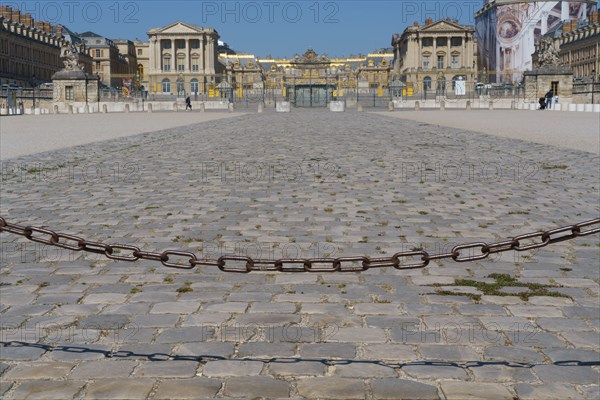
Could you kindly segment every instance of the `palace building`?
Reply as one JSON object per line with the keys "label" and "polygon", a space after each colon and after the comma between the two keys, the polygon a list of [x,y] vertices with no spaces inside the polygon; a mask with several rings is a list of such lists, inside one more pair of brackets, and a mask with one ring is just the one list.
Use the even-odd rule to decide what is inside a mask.
{"label": "palace building", "polygon": [[[172,94],[197,93],[203,93],[208,86],[213,87],[217,84],[217,76],[223,74],[224,68],[218,61],[218,43],[219,35],[216,30],[180,22],[176,22],[164,27],[151,29],[147,33],[149,37],[148,54],[148,65],[144,72],[148,80],[148,90],[152,93]],[[143,48],[137,47],[138,51]]]}
{"label": "palace building", "polygon": [[64,67],[60,57],[62,48],[68,43],[73,43],[79,50],[79,62],[83,65],[86,72],[91,72],[91,58],[87,55],[85,45],[77,35],[60,25],[52,25],[48,22],[35,21],[28,13],[22,14],[19,10],[3,5],[0,9],[0,83],[29,87],[44,82],[49,82],[53,74]]}
{"label": "palace building", "polygon": [[458,80],[459,76],[463,80],[473,82],[477,80],[477,43],[474,36],[474,27],[461,25],[456,21],[444,20],[434,21],[429,17],[422,26],[417,22],[405,29],[403,33],[393,35],[392,42],[394,49],[394,73],[400,81],[405,82],[409,88],[432,89],[436,82],[444,83]]}

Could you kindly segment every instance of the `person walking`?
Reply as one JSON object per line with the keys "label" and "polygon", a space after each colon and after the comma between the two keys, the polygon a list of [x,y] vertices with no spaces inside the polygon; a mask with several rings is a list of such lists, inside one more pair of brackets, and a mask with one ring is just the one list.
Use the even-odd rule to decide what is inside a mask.
{"label": "person walking", "polygon": [[189,107],[189,110],[193,110],[192,109],[191,99],[189,95],[185,100],[186,104],[186,111],[187,111]]}
{"label": "person walking", "polygon": [[552,89],[550,89],[546,94],[546,109],[551,109],[552,107],[552,102],[554,95]]}

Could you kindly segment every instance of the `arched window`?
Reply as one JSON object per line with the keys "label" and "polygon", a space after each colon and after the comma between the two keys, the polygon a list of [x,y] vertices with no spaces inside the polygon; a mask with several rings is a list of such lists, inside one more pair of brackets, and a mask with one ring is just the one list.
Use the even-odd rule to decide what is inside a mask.
{"label": "arched window", "polygon": [[431,77],[427,76],[423,78],[423,88],[424,90],[428,90],[431,89],[431,81],[432,83]]}
{"label": "arched window", "polygon": [[165,93],[171,93],[171,84],[169,79],[165,78],[162,82],[162,92]]}

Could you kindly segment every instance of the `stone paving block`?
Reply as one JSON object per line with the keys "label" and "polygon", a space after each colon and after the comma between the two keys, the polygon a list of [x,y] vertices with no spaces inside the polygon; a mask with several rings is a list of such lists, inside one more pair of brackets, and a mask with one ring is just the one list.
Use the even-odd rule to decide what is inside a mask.
{"label": "stone paving block", "polygon": [[[435,284],[448,285],[454,284],[456,278],[448,276],[412,276],[411,279],[413,284],[418,285],[425,285],[429,286]],[[432,287],[432,292],[436,291]]]}
{"label": "stone paving block", "polygon": [[87,329],[110,330],[123,329],[128,323],[130,318],[128,315],[95,315],[79,320],[78,324],[81,329]]}
{"label": "stone paving block", "polygon": [[437,344],[425,344],[418,346],[418,350],[421,355],[423,360],[453,361],[477,361],[481,359],[481,356],[476,352],[474,348],[466,346],[460,346]]}
{"label": "stone paving block", "polygon": [[84,361],[73,370],[70,375],[70,378],[84,380],[108,378],[121,378],[129,376],[138,363],[134,361],[112,360],[99,360],[95,361]]}
{"label": "stone paving block", "polygon": [[[232,314],[226,313],[204,313],[200,312],[202,313],[187,315],[189,316],[182,316],[183,320],[181,327],[194,326],[205,326],[203,325],[215,326],[224,324],[232,318]],[[171,315],[170,313],[165,315]]]}
{"label": "stone paving block", "polygon": [[387,340],[385,331],[379,328],[369,328],[351,327],[349,328],[340,328],[326,339],[327,342],[331,342],[372,343],[382,343]]}
{"label": "stone paving block", "polygon": [[248,307],[248,303],[244,302],[228,302],[226,303],[215,303],[207,304],[203,305],[201,311],[205,312],[224,313],[244,313]]}
{"label": "stone paving block", "polygon": [[328,377],[319,377],[315,378],[298,379],[297,383],[297,388],[299,395],[308,398],[341,399],[365,399],[365,384],[360,380],[348,378]]}
{"label": "stone paving block", "polygon": [[141,315],[135,315],[131,318],[130,325],[134,327],[141,328],[149,327],[162,328],[174,327],[177,323],[179,319],[179,315],[175,314],[143,314]]}
{"label": "stone paving block", "polygon": [[259,292],[247,293],[242,292],[238,293],[231,293],[227,295],[227,301],[232,302],[268,302],[272,300],[272,294],[268,293],[263,293]]}
{"label": "stone paving block", "polygon": [[560,306],[571,305],[574,303],[572,299],[562,297],[540,296],[534,296],[529,299],[529,303],[533,305],[546,306]]}
{"label": "stone paving block", "polygon": [[251,313],[269,313],[290,314],[294,314],[296,311],[296,305],[292,303],[282,303],[278,302],[276,303],[252,303],[248,312]]}
{"label": "stone paving block", "polygon": [[538,380],[536,376],[531,372],[533,368],[516,365],[514,366],[502,365],[502,362],[498,362],[497,365],[491,364],[478,365],[470,368],[469,369],[473,375],[475,381],[486,382],[504,382],[508,383],[523,382],[537,382]]}
{"label": "stone paving block", "polygon": [[561,383],[546,382],[543,384],[536,384],[522,383],[514,385],[519,399],[526,400],[555,400],[559,399],[570,400],[583,400],[584,398],[572,385]]}
{"label": "stone paving block", "polygon": [[300,350],[301,357],[318,358],[342,358],[351,359],[356,356],[356,347],[354,344],[346,343],[309,343],[305,344],[302,344]]}
{"label": "stone paving block", "polygon": [[256,326],[280,327],[293,325],[301,322],[301,316],[297,314],[285,314],[263,313],[255,313],[253,314],[246,314],[236,315],[232,321],[233,325],[246,326],[253,328]]}
{"label": "stone paving block", "polygon": [[148,361],[140,363],[135,369],[133,376],[151,378],[183,378],[194,377],[200,365],[197,361],[185,361],[181,360],[173,361]]}
{"label": "stone paving block", "polygon": [[593,362],[600,363],[600,353],[598,350],[582,349],[549,348],[542,351],[549,357],[551,361],[555,363],[560,362],[572,361],[577,362]]}
{"label": "stone paving block", "polygon": [[273,357],[293,357],[296,352],[296,343],[280,343],[252,342],[250,343],[240,343],[238,350],[238,357],[264,357],[268,358]]}
{"label": "stone paving block", "polygon": [[426,361],[423,365],[406,365],[402,367],[402,371],[413,378],[433,380],[436,379],[450,379],[467,380],[467,372],[462,367],[447,365],[429,365]]}
{"label": "stone paving block", "polygon": [[300,313],[305,314],[340,314],[345,315],[351,311],[342,304],[328,304],[320,303],[322,304],[307,303],[303,303],[301,306]]}
{"label": "stone paving block", "polygon": [[150,379],[134,378],[128,379],[100,379],[90,383],[89,384],[86,389],[85,399],[127,399],[131,400],[138,399],[146,399],[154,386],[154,380]]}
{"label": "stone paving block", "polygon": [[14,366],[12,369],[2,376],[2,380],[6,381],[9,380],[25,380],[48,379],[60,379],[66,377],[75,365],[75,363],[57,362],[37,362],[35,363],[20,363]]}
{"label": "stone paving block", "polygon": [[596,384],[600,383],[600,375],[598,371],[589,366],[563,365],[535,365],[533,371],[543,382],[554,383],[560,382],[585,385],[592,384]]}
{"label": "stone paving block", "polygon": [[556,332],[561,332],[568,333],[568,331],[590,331],[593,329],[583,320],[564,318],[539,318],[534,321],[540,328],[547,331]]}
{"label": "stone paving block", "polygon": [[198,358],[215,359],[230,358],[235,352],[235,345],[232,343],[210,342],[212,343],[180,343],[176,349],[175,354],[179,356],[184,356]]}
{"label": "stone paving block", "polygon": [[542,306],[516,305],[510,305],[506,307],[510,313],[518,317],[534,318],[543,317],[552,317],[559,318],[563,317],[563,313],[561,312],[561,308],[558,307]]}
{"label": "stone paving block", "polygon": [[294,359],[286,360],[282,359],[269,363],[269,373],[275,376],[291,376],[295,377],[304,376],[323,376],[327,371],[327,366],[324,361],[317,360],[301,361],[298,359]]}
{"label": "stone paving block", "polygon": [[600,397],[600,385],[596,384],[595,385],[587,386],[580,386],[579,385],[578,390],[583,393],[583,396],[587,399],[599,399]]}
{"label": "stone paving block", "polygon": [[17,399],[37,399],[42,400],[69,399],[73,398],[83,388],[86,383],[85,381],[76,381],[72,380],[66,381],[57,381],[47,380],[29,380],[20,384],[12,394],[12,398]]}
{"label": "stone paving block", "polygon": [[211,361],[207,362],[203,369],[202,374],[209,377],[247,376],[252,376],[259,375],[262,369],[264,364],[258,361],[248,361],[226,360],[219,360],[215,361]]}
{"label": "stone paving block", "polygon": [[83,345],[74,343],[67,343],[62,347],[58,347],[49,353],[49,359],[59,361],[92,360],[97,360],[104,359],[107,353],[112,350],[112,346],[108,345],[92,344],[94,345],[87,344]]}
{"label": "stone paving block", "polygon": [[[589,319],[598,319],[598,307],[570,306],[563,306],[562,310],[566,318]],[[597,305],[597,298],[595,302]]]}
{"label": "stone paving block", "polygon": [[211,398],[219,392],[222,386],[222,382],[219,380],[199,377],[188,379],[168,379],[161,382],[154,396],[155,399],[168,400],[194,400],[205,397],[207,398]]}
{"label": "stone paving block", "polygon": [[194,301],[188,301],[186,302],[172,302],[158,303],[154,305],[150,311],[151,314],[187,314],[196,312],[199,308],[199,303]]}
{"label": "stone paving block", "polygon": [[226,380],[225,384],[224,395],[236,398],[253,398],[257,397],[276,398],[289,398],[290,384],[286,381],[274,379],[275,378],[259,376],[261,377],[233,377]]}
{"label": "stone paving block", "polygon": [[355,304],[353,308],[354,313],[358,315],[400,315],[401,311],[400,305],[396,304],[380,304],[364,303],[359,304]]}
{"label": "stone paving block", "polygon": [[569,342],[578,348],[592,348],[596,349],[599,347],[600,339],[600,332],[589,331],[585,332],[572,332],[566,331],[564,332],[560,332],[563,337]]}
{"label": "stone paving block", "polygon": [[539,352],[533,350],[520,347],[493,346],[485,349],[484,352],[484,358],[488,360],[506,362],[531,364],[542,363],[544,362],[544,356]]}
{"label": "stone paving block", "polygon": [[0,348],[0,360],[7,361],[28,361],[37,360],[47,351],[43,348],[33,347],[14,342],[5,342]]}
{"label": "stone paving block", "polygon": [[459,313],[463,315],[474,316],[491,316],[489,315],[498,316],[507,316],[508,314],[505,308],[501,306],[492,304],[466,304],[458,307]]}
{"label": "stone paving block", "polygon": [[363,346],[360,358],[370,360],[389,360],[402,363],[417,360],[418,356],[414,347],[413,346],[397,344],[389,344],[368,344]]}
{"label": "stone paving block", "polygon": [[375,379],[371,381],[371,385],[374,398],[379,399],[402,399],[425,400],[437,400],[441,398],[439,397],[437,386],[409,380],[399,379],[386,378],[382,379]]}
{"label": "stone paving block", "polygon": [[359,363],[352,363],[345,365],[335,365],[334,374],[341,377],[362,378],[375,378],[398,377],[397,373],[393,368],[388,366],[369,363],[357,362]]}
{"label": "stone paving block", "polygon": [[443,381],[440,383],[442,391],[445,395],[447,400],[476,400],[513,400],[514,396],[508,391],[506,387],[498,383],[466,382],[447,382]]}
{"label": "stone paving block", "polygon": [[124,303],[127,297],[127,294],[111,293],[103,293],[99,294],[90,294],[84,297],[81,301],[84,304],[117,304]]}
{"label": "stone paving block", "polygon": [[163,330],[156,338],[156,343],[171,343],[194,342],[201,342],[208,341],[215,336],[215,330],[211,327],[204,327],[200,329],[196,327],[186,327],[184,328],[168,328]]}

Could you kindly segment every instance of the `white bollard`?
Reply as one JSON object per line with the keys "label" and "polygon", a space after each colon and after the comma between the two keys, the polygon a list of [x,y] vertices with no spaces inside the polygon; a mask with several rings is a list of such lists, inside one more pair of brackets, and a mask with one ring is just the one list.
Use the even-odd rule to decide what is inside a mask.
{"label": "white bollard", "polygon": [[593,107],[593,112],[600,112],[600,104],[594,104]]}
{"label": "white bollard", "polygon": [[331,101],[329,105],[330,111],[333,112],[345,112],[345,105],[343,101]]}
{"label": "white bollard", "polygon": [[291,112],[291,107],[290,102],[286,102],[277,102],[276,107],[276,112],[281,113],[287,113]]}
{"label": "white bollard", "polygon": [[576,104],[576,111],[579,112],[583,112],[585,109],[585,105],[583,104]]}
{"label": "white bollard", "polygon": [[578,105],[574,104],[572,104],[572,103],[568,105],[568,111],[576,111],[576,106]]}

